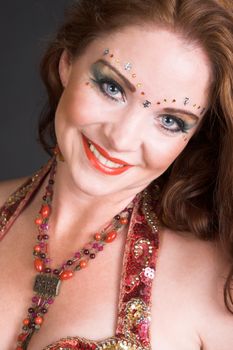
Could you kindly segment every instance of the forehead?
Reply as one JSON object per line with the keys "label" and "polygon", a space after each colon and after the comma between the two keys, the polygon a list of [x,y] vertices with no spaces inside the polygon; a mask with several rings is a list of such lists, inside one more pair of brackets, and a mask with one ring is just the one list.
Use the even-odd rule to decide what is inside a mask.
{"label": "forehead", "polygon": [[208,92],[211,81],[211,65],[205,52],[202,48],[191,42],[188,42],[179,35],[170,31],[155,27],[151,28],[128,27],[122,30],[95,40],[88,48],[85,55],[89,62],[99,60],[105,48],[109,48],[113,56],[105,58],[133,82],[136,82],[128,72],[123,69],[125,63],[131,63],[132,69],[130,73],[134,72],[137,78],[136,80],[141,82],[147,94],[157,98],[183,98],[187,96],[198,104],[206,105],[208,98]]}

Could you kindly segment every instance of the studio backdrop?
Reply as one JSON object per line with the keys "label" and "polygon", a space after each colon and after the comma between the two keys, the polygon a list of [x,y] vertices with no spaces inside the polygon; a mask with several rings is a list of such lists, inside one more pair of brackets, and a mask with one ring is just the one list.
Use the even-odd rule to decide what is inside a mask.
{"label": "studio backdrop", "polygon": [[0,67],[1,84],[0,85],[0,180],[2,180],[30,175],[46,162],[48,157],[39,144],[37,140],[37,129],[38,119],[42,108],[46,100],[46,93],[39,76],[39,68],[40,60],[48,42],[60,24],[63,18],[65,8],[70,5],[73,1],[63,0],[38,0],[2,1],[0,11],[0,40],[1,44]]}

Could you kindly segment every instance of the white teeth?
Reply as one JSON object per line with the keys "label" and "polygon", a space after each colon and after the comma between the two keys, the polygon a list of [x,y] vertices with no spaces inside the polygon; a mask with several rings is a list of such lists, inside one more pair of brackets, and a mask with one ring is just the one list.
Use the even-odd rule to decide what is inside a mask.
{"label": "white teeth", "polygon": [[120,168],[124,166],[119,164],[118,164],[111,161],[107,159],[102,155],[99,152],[95,147],[94,145],[90,143],[89,147],[91,151],[102,164],[108,167],[115,168]]}
{"label": "white teeth", "polygon": [[90,150],[93,152],[95,148],[94,147],[91,143],[90,145]]}

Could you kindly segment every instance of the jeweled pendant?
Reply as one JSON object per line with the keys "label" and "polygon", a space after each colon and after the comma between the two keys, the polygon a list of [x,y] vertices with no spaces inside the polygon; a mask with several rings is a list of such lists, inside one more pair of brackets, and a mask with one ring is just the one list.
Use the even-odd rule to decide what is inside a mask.
{"label": "jeweled pendant", "polygon": [[39,295],[41,296],[48,297],[54,297],[58,295],[60,293],[59,292],[61,281],[58,277],[52,275],[38,274],[35,279],[35,282],[33,290]]}

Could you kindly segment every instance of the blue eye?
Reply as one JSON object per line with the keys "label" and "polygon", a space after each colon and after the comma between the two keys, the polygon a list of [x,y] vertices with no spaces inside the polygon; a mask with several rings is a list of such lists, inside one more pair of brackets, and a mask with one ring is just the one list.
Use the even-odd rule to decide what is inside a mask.
{"label": "blue eye", "polygon": [[161,121],[161,126],[166,130],[170,132],[176,133],[181,132],[186,133],[188,129],[188,127],[185,122],[185,121],[177,117],[170,115],[164,115],[160,117]]}
{"label": "blue eye", "polygon": [[107,94],[109,95],[114,96],[120,93],[121,95],[121,92],[117,86],[113,83],[109,83],[105,82],[107,83],[103,83],[102,87]]}
{"label": "blue eye", "polygon": [[105,77],[98,79],[91,79],[103,94],[107,97],[116,102],[125,102],[125,93],[123,89],[118,83],[111,79],[106,77],[105,79]]}

